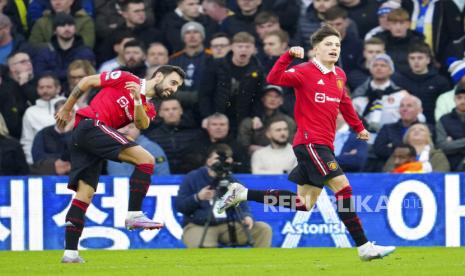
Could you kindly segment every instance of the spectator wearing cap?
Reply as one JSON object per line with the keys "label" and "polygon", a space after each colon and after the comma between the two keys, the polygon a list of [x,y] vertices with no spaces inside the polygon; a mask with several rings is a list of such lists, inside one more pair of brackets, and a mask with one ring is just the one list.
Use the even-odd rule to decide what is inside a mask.
{"label": "spectator wearing cap", "polygon": [[6,64],[8,56],[12,53],[19,51],[23,51],[33,55],[33,50],[24,38],[24,37],[18,34],[15,34],[12,30],[13,25],[9,17],[5,15],[0,13],[0,64]]}
{"label": "spectator wearing cap", "polygon": [[394,74],[392,78],[395,83],[421,99],[423,104],[424,114],[426,117],[426,122],[430,124],[435,124],[434,113],[437,97],[450,89],[449,81],[445,77],[441,76],[435,68],[431,65],[432,53],[428,45],[424,43],[410,45],[408,52],[409,71],[398,74]]}
{"label": "spectator wearing cap", "polygon": [[450,73],[450,76],[454,85],[453,89],[440,95],[436,102],[435,114],[434,114],[436,122],[444,115],[448,113],[455,108],[454,94],[457,87],[465,85],[465,58],[458,60],[453,58],[449,60],[450,64],[448,68],[448,72]]}
{"label": "spectator wearing cap", "polygon": [[436,125],[436,142],[438,148],[443,150],[449,161],[452,171],[463,171],[465,168],[464,160],[465,142],[465,85],[460,85],[455,88],[454,96],[455,106],[453,110],[440,118]]}
{"label": "spectator wearing cap", "polygon": [[114,54],[116,52],[116,56],[102,63],[99,69],[99,73],[108,71],[112,71],[117,68],[121,67],[125,65],[123,53],[125,43],[129,41],[134,40],[134,35],[132,35],[132,33],[128,31],[129,32],[119,32],[115,34],[112,38],[113,38],[113,44],[112,42]]}
{"label": "spectator wearing cap", "polygon": [[340,33],[341,37],[341,51],[339,61],[339,66],[343,68],[347,74],[356,67],[358,61],[362,58],[362,54],[363,44],[362,40],[357,36],[348,35],[347,28],[348,30],[349,22],[347,11],[342,8],[338,6],[334,6],[328,10],[325,14],[325,22],[336,29]]}
{"label": "spectator wearing cap", "polygon": [[[81,8],[80,1],[70,0],[66,0],[62,1],[51,1],[51,10],[48,9],[44,11],[42,16],[33,25],[29,38],[29,42],[36,47],[48,47],[48,44],[55,33],[55,18],[57,14],[67,14],[74,18],[75,31],[82,39],[85,45],[91,48],[94,48],[95,38],[95,26],[92,18],[87,14],[85,10]],[[62,15],[61,18],[56,20],[62,20]]]}
{"label": "spectator wearing cap", "polygon": [[271,119],[265,126],[266,132],[265,131],[266,136],[269,141],[269,145],[256,150],[252,155],[251,162],[252,174],[280,174],[289,173],[297,164],[297,160],[292,147],[289,141],[290,130],[289,130],[287,121],[284,117],[276,116]]}
{"label": "spectator wearing cap", "polygon": [[400,8],[400,2],[393,0],[389,0],[385,2],[378,8],[377,12],[378,20],[378,26],[372,29],[366,34],[364,39],[367,40],[371,38],[377,34],[382,32],[388,30],[388,22],[387,17],[389,13],[395,9]]}
{"label": "spectator wearing cap", "polygon": [[409,29],[411,24],[408,12],[401,8],[390,11],[387,17],[389,29],[374,36],[380,38],[386,43],[386,51],[392,59],[396,65],[397,70],[402,73],[408,72],[409,68],[408,61],[408,47],[413,44],[424,42],[424,37],[421,33]]}
{"label": "spectator wearing cap", "polygon": [[369,131],[375,134],[384,124],[396,122],[400,117],[399,112],[400,100],[409,93],[397,86],[390,78],[394,72],[394,65],[392,59],[386,54],[380,54],[375,56],[370,64],[370,71],[371,77],[355,90],[352,95],[354,106],[357,112],[364,120]]}
{"label": "spectator wearing cap", "polygon": [[252,55],[255,53],[255,38],[251,35],[245,32],[240,32],[233,37],[232,50],[225,58],[219,59],[214,59],[210,66],[208,66],[201,83],[199,90],[199,106],[202,117],[206,117],[211,114],[218,112],[224,114],[229,118],[231,131],[234,136],[237,132],[238,128],[240,122],[247,117],[253,117],[256,113],[259,106],[262,87],[264,80],[263,70],[257,58]]}
{"label": "spectator wearing cap", "polygon": [[363,39],[367,32],[369,31],[377,25],[377,12],[379,4],[375,1],[363,0],[339,0],[339,5],[346,10],[348,14],[348,18],[352,19],[358,27],[359,34],[359,38]]}
{"label": "spectator wearing cap", "polygon": [[385,53],[385,46],[384,41],[378,38],[374,37],[364,41],[363,53],[363,57],[357,61],[357,65],[354,69],[347,73],[347,83],[350,89],[355,89],[367,80],[370,76],[369,65],[374,57],[379,54]]}
{"label": "spectator wearing cap", "polygon": [[76,34],[76,27],[74,18],[70,15],[65,13],[57,13],[53,20],[54,35],[51,38],[47,48],[41,49],[34,62],[34,70],[39,76],[45,73],[51,73],[58,77],[62,85],[66,80],[66,72],[69,65],[72,61],[79,59],[87,60],[94,64],[95,64],[95,56],[91,49],[85,45],[83,40],[80,35]]}
{"label": "spectator wearing cap", "polygon": [[250,154],[261,148],[270,144],[270,141],[266,134],[266,129],[265,125],[268,125],[270,120],[278,116],[287,122],[287,127],[289,131],[288,137],[288,141],[292,142],[296,129],[296,125],[293,119],[280,111],[280,108],[283,104],[283,87],[272,85],[267,85],[263,91],[263,95],[261,99],[262,104],[259,110],[258,116],[245,118],[241,123],[239,127],[238,140],[240,144],[246,148]]}
{"label": "spectator wearing cap", "polygon": [[200,121],[200,117],[198,105],[198,89],[206,67],[210,61],[211,57],[211,52],[209,49],[205,49],[203,45],[205,38],[205,29],[200,23],[193,21],[184,24],[181,29],[181,35],[184,45],[184,49],[171,55],[169,60],[169,64],[181,67],[186,73],[186,77],[181,88],[177,91],[176,96],[180,101],[183,106],[185,112],[199,121]]}
{"label": "spectator wearing cap", "polygon": [[168,44],[166,45],[172,54],[183,49],[184,45],[181,34],[181,30],[185,23],[192,21],[196,21],[205,27],[205,33],[204,40],[208,41],[211,35],[216,32],[218,27],[215,21],[200,13],[200,0],[176,0],[177,6],[175,10],[165,15],[160,28],[163,30],[164,40]]}

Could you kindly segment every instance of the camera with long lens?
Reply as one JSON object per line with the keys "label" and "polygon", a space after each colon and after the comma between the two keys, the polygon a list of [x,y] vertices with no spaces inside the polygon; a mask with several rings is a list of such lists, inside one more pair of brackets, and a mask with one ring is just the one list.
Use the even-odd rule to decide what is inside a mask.
{"label": "camera with long lens", "polygon": [[215,173],[216,175],[215,180],[210,186],[215,189],[219,189],[221,194],[222,190],[224,190],[225,191],[231,182],[231,178],[230,177],[232,174],[233,164],[225,161],[228,159],[226,152],[220,151],[221,152],[217,152],[218,156],[218,161],[212,164],[210,167]]}

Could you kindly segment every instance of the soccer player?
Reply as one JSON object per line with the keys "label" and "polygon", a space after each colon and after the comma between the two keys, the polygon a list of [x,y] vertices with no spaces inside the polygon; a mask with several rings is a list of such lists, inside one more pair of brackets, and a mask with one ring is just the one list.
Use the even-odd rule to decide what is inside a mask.
{"label": "soccer player", "polygon": [[343,70],[335,65],[340,55],[341,47],[341,38],[338,31],[329,26],[325,25],[313,34],[311,38],[315,56],[311,61],[287,69],[293,58],[304,58],[304,51],[303,47],[293,47],[279,58],[267,77],[267,81],[273,85],[290,86],[296,90],[295,116],[298,129],[294,139],[294,152],[298,161],[298,165],[289,175],[289,179],[297,184],[297,194],[284,190],[254,190],[248,189],[238,183],[233,183],[220,201],[218,211],[222,212],[227,208],[246,200],[285,207],[302,211],[308,211],[312,209],[325,184],[335,193],[338,215],[346,227],[358,248],[358,254],[362,260],[368,260],[381,258],[393,252],[396,248],[392,246],[379,246],[367,240],[361,223],[354,209],[352,198],[352,189],[347,178],[337,163],[333,151],[333,143],[335,134],[336,118],[340,110],[346,122],[357,132],[357,138],[365,141],[369,139],[369,133],[364,127],[353,108],[352,103],[345,89],[346,76]]}
{"label": "soccer player", "polygon": [[151,176],[154,169],[154,157],[146,150],[120,133],[116,130],[132,122],[139,129],[146,129],[157,114],[154,107],[149,100],[153,97],[168,97],[175,93],[185,78],[185,73],[180,67],[166,65],[158,68],[150,80],[140,79],[130,73],[122,71],[105,72],[83,78],[72,91],[64,106],[58,111],[55,117],[59,128],[63,128],[71,118],[71,111],[78,99],[92,88],[102,88],[96,95],[87,107],[77,110],[70,149],[71,165],[68,187],[76,192],[66,217],[65,250],[62,263],[84,263],[77,250],[79,241],[84,225],[85,214],[96,190],[100,173],[105,159],[121,162],[126,162],[135,165],[134,171],[130,178],[130,191],[128,209],[125,225],[127,229],[160,229],[163,224],[152,221],[141,211],[142,202],[150,185]]}

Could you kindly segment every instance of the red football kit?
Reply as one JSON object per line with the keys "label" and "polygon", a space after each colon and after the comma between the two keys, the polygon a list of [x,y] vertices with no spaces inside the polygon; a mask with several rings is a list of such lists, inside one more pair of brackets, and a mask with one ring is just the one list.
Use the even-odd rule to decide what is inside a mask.
{"label": "red football kit", "polygon": [[279,58],[267,77],[267,82],[276,85],[293,87],[295,91],[296,99],[294,111],[295,118],[298,129],[294,139],[294,146],[302,144],[316,144],[328,146],[334,152],[333,142],[336,130],[336,118],[340,110],[346,122],[350,125],[352,129],[358,133],[365,129],[363,124],[357,115],[345,88],[346,80],[346,76],[343,70],[337,66],[331,71],[315,60],[297,65],[287,70],[287,68],[294,58],[287,52]]}
{"label": "red football kit", "polygon": [[132,81],[141,84],[141,99],[146,113],[152,121],[156,115],[155,107],[151,102],[147,102],[146,96],[142,94],[145,90],[146,81],[128,72],[122,71],[114,71],[110,72],[104,72],[100,74],[101,89],[92,100],[89,106],[79,109],[76,114],[75,128],[82,118],[89,118],[97,120],[110,127],[118,129],[134,121],[134,102],[133,97],[128,89],[125,88],[126,82]]}

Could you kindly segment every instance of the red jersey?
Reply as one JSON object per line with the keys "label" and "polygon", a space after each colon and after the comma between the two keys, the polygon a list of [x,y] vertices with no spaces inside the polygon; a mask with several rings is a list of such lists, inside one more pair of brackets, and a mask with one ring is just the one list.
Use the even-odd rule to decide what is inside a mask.
{"label": "red jersey", "polygon": [[[130,73],[123,71],[113,71],[111,72],[104,72],[100,74],[101,89],[92,100],[89,105],[89,106],[79,109],[76,114],[76,118],[75,127],[82,118],[89,118],[98,120],[106,125],[116,129],[123,127],[132,122],[134,118],[134,100],[129,90],[125,89],[125,83],[131,81],[141,84],[141,91],[145,91],[145,87],[146,83],[145,79],[141,79]],[[152,121],[156,115],[155,107],[151,102],[147,102],[145,95],[141,94],[141,99],[146,113]]]}
{"label": "red jersey", "polygon": [[354,109],[351,100],[345,88],[346,80],[346,76],[342,68],[336,67],[331,71],[324,67],[316,61],[311,61],[297,65],[287,70],[287,68],[294,58],[286,51],[277,61],[270,72],[267,77],[267,82],[274,85],[289,86],[294,88],[296,96],[296,101],[294,110],[297,127],[297,132],[294,139],[294,146],[301,144],[318,144],[327,146],[334,152],[334,140],[336,128],[336,118],[340,110],[346,122],[358,133],[365,129]]}

